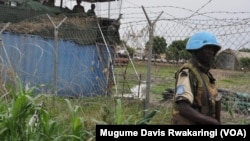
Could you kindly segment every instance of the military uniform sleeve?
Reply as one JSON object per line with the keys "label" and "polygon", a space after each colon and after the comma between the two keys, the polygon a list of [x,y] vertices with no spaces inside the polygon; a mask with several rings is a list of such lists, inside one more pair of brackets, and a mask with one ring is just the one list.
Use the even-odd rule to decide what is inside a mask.
{"label": "military uniform sleeve", "polygon": [[189,71],[188,69],[184,69],[178,74],[177,81],[175,96],[175,100],[176,102],[178,101],[185,100],[191,103],[192,105],[194,98],[194,97],[192,93],[191,88],[189,77]]}

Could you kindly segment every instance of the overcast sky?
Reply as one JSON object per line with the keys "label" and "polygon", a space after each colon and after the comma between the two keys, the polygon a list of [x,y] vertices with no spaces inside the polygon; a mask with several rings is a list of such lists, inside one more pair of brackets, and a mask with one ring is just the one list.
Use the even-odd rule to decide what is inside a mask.
{"label": "overcast sky", "polygon": [[248,10],[249,12],[250,1],[248,0],[123,0],[123,4],[124,6],[131,5],[138,6],[142,5],[147,6],[157,6],[168,5],[180,7],[184,7],[188,9],[192,9],[195,10],[199,9],[202,5],[208,4],[203,10],[212,11],[230,11],[228,10],[235,11],[244,11]]}
{"label": "overcast sky", "polygon": [[[118,9],[121,8],[121,13],[137,12],[127,8],[128,7],[142,7],[140,6],[149,7],[157,7],[159,8],[150,9],[150,11],[155,12],[163,11],[172,15],[176,17],[180,17],[185,16],[190,13],[185,10],[184,9],[188,9],[189,10],[202,12],[221,11],[242,12],[250,12],[250,0],[118,0],[118,1],[110,3],[111,9],[116,8]],[[64,1],[63,5],[68,7],[71,10],[76,3],[75,0],[64,0]],[[97,11],[100,10],[107,9],[108,5],[108,3],[96,3],[97,5]],[[84,2],[82,2],[82,4],[85,8],[85,10],[89,9],[90,7],[90,3]],[[60,0],[56,0],[56,5],[59,5]],[[142,12],[142,8],[141,11],[136,11],[138,12]],[[98,14],[102,14],[104,13],[100,13]],[[178,6],[180,9],[177,8]],[[182,11],[181,8],[183,8],[183,9]]]}
{"label": "overcast sky", "polygon": [[[204,15],[216,18],[228,19],[245,18],[250,19],[250,0],[121,0],[113,2],[107,3],[96,3],[96,12],[99,17],[106,17],[110,16],[112,18],[117,18],[120,12],[123,14],[122,25],[129,23],[130,20],[134,23],[141,20],[146,20],[146,18],[142,8],[142,6],[144,7],[151,20],[155,20],[158,15],[162,12],[161,18],[171,19],[176,18],[184,18],[192,16],[193,19],[199,18],[200,14],[204,20]],[[76,4],[75,0],[73,0],[64,2],[64,6],[67,6],[70,10]],[[82,2],[83,7],[84,6],[86,12],[90,7],[90,3]],[[244,43],[250,41],[249,39],[250,37],[247,35],[249,38],[244,39]],[[106,10],[110,7],[111,11],[109,12]],[[224,39],[226,43],[230,39]]]}

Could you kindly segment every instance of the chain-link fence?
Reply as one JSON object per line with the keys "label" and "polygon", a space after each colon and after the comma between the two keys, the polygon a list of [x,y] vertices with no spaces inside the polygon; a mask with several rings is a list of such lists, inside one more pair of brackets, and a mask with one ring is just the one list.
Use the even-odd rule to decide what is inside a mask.
{"label": "chain-link fence", "polygon": [[[137,54],[136,56],[142,56],[146,57],[150,56],[148,50],[146,50],[147,42],[148,44],[153,37],[163,37],[166,41],[168,47],[175,41],[184,41],[190,37],[190,36],[199,31],[210,31],[216,35],[222,47],[217,57],[216,68],[212,70],[213,73],[217,79],[217,85],[220,93],[224,94],[223,106],[224,110],[229,110],[236,111],[240,113],[247,113],[248,116],[250,111],[249,102],[250,92],[248,87],[249,69],[249,62],[244,64],[242,62],[242,58],[249,60],[250,54],[249,50],[250,44],[250,29],[249,25],[250,19],[245,17],[246,13],[242,12],[238,13],[223,12],[213,13],[219,15],[231,14],[233,18],[228,19],[226,18],[219,18],[211,16],[207,16],[212,13],[194,13],[193,15],[183,18],[166,18],[166,15],[159,13],[155,15],[149,20],[146,11],[145,14],[145,20],[142,19],[124,23],[122,29],[123,33],[121,36],[130,47],[136,48]],[[164,96],[168,99],[172,99],[173,77],[174,73],[172,77],[167,74],[159,74],[158,69],[155,69],[155,65],[152,65],[145,59],[140,59],[147,63],[147,67],[151,67],[152,71],[150,74],[151,91],[148,93],[154,93],[153,89],[161,89],[165,86],[166,89],[165,94],[170,94],[170,96]],[[156,61],[160,64],[172,64],[177,65],[182,63],[182,58],[178,60],[174,57],[171,59],[163,53],[159,59],[152,58],[152,64]],[[155,22],[155,26],[149,27],[152,22]],[[144,90],[144,96],[148,96],[146,92]],[[166,70],[170,66],[165,65]],[[145,76],[143,82],[144,81],[148,81]],[[153,29],[153,36],[150,35]],[[138,61],[137,57],[133,59]],[[158,78],[162,75],[162,79]],[[201,17],[196,18],[197,15]],[[242,18],[239,18],[239,14]],[[142,74],[146,76],[147,74]]]}
{"label": "chain-link fence", "polygon": [[[117,20],[106,18],[89,17],[79,14],[70,14],[66,13],[57,15],[49,14],[42,14],[30,17],[19,22],[7,24],[5,20],[0,24],[1,34],[1,50],[2,80],[4,84],[7,80],[7,74],[5,70],[12,68],[19,76],[24,85],[29,84],[33,86],[40,84],[46,84],[39,91],[47,93],[77,96],[85,95],[87,96],[111,93],[124,96],[126,94],[132,97],[147,98],[155,93],[162,98],[161,94],[167,88],[173,88],[174,80],[174,67],[178,66],[179,60],[168,60],[163,52],[160,58],[155,59],[146,48],[146,44],[156,36],[163,37],[169,47],[173,41],[181,41],[186,39],[195,32],[203,30],[213,32],[218,38],[223,47],[222,51],[229,49],[233,52],[232,55],[237,60],[242,57],[250,57],[248,54],[242,55],[238,50],[245,49],[249,49],[250,43],[250,37],[249,18],[215,18],[194,12],[195,14],[185,18],[167,18],[166,14],[153,13],[153,17],[150,12],[146,10],[144,11],[140,8],[144,18],[126,21],[126,18],[135,14],[127,14],[122,17],[120,26],[114,26],[112,23]],[[241,65],[238,69],[222,69],[218,68],[212,70],[217,78],[217,82],[218,88],[223,89],[223,94],[232,96],[232,98],[226,100],[234,103],[233,108],[240,112],[242,107],[246,110],[249,110],[249,73],[247,69],[242,70]],[[118,48],[118,44],[121,50],[126,50],[127,45],[135,50],[134,55],[129,57],[128,65],[122,66],[116,66],[114,57]],[[226,66],[233,65],[238,61],[225,59],[223,64],[234,62]],[[139,64],[146,64],[144,71],[140,71]],[[170,71],[160,71],[160,66],[167,69],[170,68]],[[232,13],[244,15],[248,13]],[[194,19],[198,15],[205,16]],[[118,27],[120,34],[116,31]],[[224,13],[216,13],[223,15]]]}
{"label": "chain-link fence", "polygon": [[[32,17],[15,23],[2,23],[1,41],[1,62],[3,71],[5,69],[14,70],[17,74],[24,86],[28,85],[32,87],[40,84],[38,92],[72,96],[87,96],[107,94],[109,92],[108,87],[112,84],[113,76],[113,67],[112,63],[114,52],[114,46],[110,44],[110,42],[115,43],[115,40],[110,40],[111,36],[120,37],[116,35],[118,32],[108,29],[112,22],[110,19],[98,19],[80,14],[60,15],[41,14],[41,15]],[[5,83],[8,79],[1,80]],[[108,34],[112,31],[112,35]]]}

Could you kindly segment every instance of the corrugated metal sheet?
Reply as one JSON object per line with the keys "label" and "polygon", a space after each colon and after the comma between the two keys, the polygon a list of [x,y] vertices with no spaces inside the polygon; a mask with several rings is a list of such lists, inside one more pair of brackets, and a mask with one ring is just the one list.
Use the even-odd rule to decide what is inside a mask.
{"label": "corrugated metal sheet", "polygon": [[[107,74],[112,74],[112,70],[106,71],[110,64],[108,61],[109,57],[109,52],[113,55],[113,48],[111,47],[106,48],[106,45],[80,45],[72,41],[62,40],[58,40],[58,57],[57,78],[57,92],[59,95],[82,96],[90,96],[95,95],[106,94],[106,89],[109,84],[109,80],[110,76]],[[8,62],[8,57],[15,72],[17,73],[21,80],[23,85],[29,84],[31,86],[35,86],[41,84],[45,84],[46,86],[39,89],[39,92],[52,93],[54,86],[54,71],[55,67],[54,60],[54,45],[55,41],[51,39],[45,39],[35,35],[15,34],[7,32],[2,34],[3,47],[0,51],[1,51],[2,63],[9,67],[11,65]],[[6,48],[6,52],[2,50]]]}
{"label": "corrugated metal sheet", "polygon": [[246,52],[240,52],[236,50],[227,49],[225,50],[224,50],[218,53],[217,59],[216,62],[216,67],[221,69],[234,70],[239,70],[241,69],[240,60],[242,58],[250,58],[250,53]]}
{"label": "corrugated metal sheet", "polygon": [[232,70],[236,70],[239,65],[239,63],[233,54],[232,54],[225,52],[221,52],[218,56],[216,62],[216,67],[220,69]]}

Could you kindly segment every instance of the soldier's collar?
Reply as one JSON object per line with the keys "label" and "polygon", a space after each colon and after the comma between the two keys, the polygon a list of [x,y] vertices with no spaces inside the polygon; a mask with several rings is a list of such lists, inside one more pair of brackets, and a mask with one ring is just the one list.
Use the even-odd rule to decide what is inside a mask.
{"label": "soldier's collar", "polygon": [[192,58],[191,57],[190,62],[202,72],[207,73],[209,72],[210,68],[203,65],[199,62],[196,60],[198,59]]}

